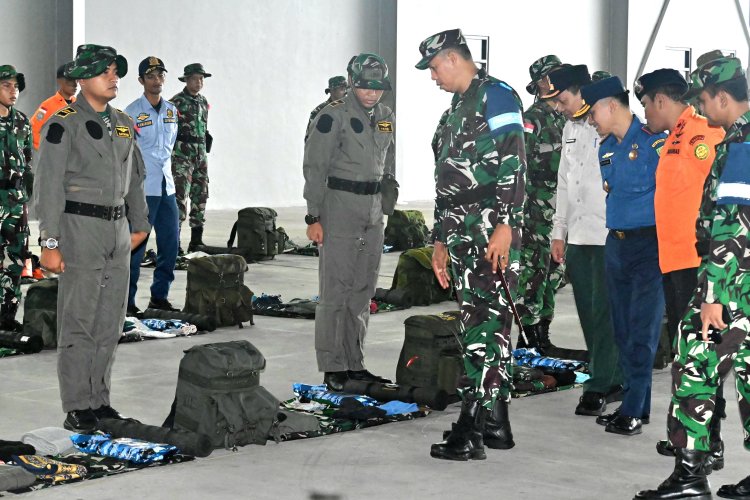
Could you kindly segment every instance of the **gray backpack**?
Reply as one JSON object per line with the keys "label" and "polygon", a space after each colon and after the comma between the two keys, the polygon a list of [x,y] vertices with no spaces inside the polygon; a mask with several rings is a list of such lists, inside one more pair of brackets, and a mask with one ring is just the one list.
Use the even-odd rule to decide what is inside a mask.
{"label": "gray backpack", "polygon": [[174,409],[174,428],[204,434],[209,437],[214,448],[231,448],[248,444],[265,444],[277,417],[280,402],[259,384],[259,373],[265,366],[265,358],[250,342],[242,340],[228,342],[198,345],[187,350],[180,363]]}

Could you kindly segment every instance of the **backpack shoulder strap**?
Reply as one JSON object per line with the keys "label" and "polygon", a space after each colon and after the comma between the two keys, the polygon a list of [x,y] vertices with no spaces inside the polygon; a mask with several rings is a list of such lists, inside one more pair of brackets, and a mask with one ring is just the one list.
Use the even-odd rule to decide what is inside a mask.
{"label": "backpack shoulder strap", "polygon": [[237,222],[236,220],[231,229],[229,239],[227,242],[227,248],[232,248],[236,237],[238,220]]}

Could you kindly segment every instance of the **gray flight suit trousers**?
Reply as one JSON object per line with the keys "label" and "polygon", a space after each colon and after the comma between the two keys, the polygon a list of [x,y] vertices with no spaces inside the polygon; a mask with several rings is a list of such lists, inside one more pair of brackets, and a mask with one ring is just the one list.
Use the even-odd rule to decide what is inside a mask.
{"label": "gray flight suit trousers", "polygon": [[360,195],[343,191],[327,189],[321,213],[321,222],[324,234],[319,259],[319,290],[320,302],[316,309],[315,324],[315,346],[319,372],[328,372],[365,369],[363,348],[370,315],[370,303],[375,291],[383,248],[384,229],[380,195]]}
{"label": "gray flight suit trousers", "polygon": [[123,325],[128,292],[131,243],[127,218],[112,221],[64,213],[60,223],[60,246],[66,270],[59,275],[58,306],[58,374],[63,412],[76,410],[95,409],[109,404],[111,370]]}

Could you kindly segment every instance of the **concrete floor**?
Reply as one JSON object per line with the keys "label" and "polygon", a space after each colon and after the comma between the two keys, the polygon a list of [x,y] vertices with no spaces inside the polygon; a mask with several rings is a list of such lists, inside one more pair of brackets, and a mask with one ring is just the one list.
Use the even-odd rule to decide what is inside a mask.
{"label": "concrete floor", "polygon": [[[429,448],[458,416],[457,404],[421,419],[308,440],[240,448],[238,452],[219,450],[206,459],[31,492],[24,498],[87,499],[146,498],[173,499],[211,498],[296,499],[316,498],[347,499],[499,498],[504,499],[630,499],[638,489],[656,486],[672,471],[672,460],[655,454],[654,443],[664,437],[669,388],[669,372],[654,371],[652,423],[638,436],[628,438],[607,433],[590,418],[573,415],[581,389],[513,400],[510,417],[517,446],[509,451],[489,450],[487,461],[446,462],[429,458]],[[113,407],[146,423],[159,425],[167,414],[173,398],[182,351],[197,344],[247,338],[262,351],[268,362],[260,382],[279,399],[292,397],[291,382],[319,383],[313,347],[313,321],[257,316],[255,326],[243,329],[223,328],[209,335],[120,345],[113,371]],[[28,429],[62,425],[54,350],[37,354],[0,359],[0,439],[16,440]],[[244,282],[256,293],[281,294],[284,299],[317,295],[317,258],[283,255],[271,261],[251,265]],[[453,303],[445,303],[372,316],[366,349],[368,369],[393,379],[403,338],[403,321],[411,315],[430,314],[457,308]],[[714,491],[722,484],[739,480],[747,475],[747,456],[741,450],[742,435],[736,408],[731,397],[724,429],[727,467],[710,476]],[[570,287],[560,290],[552,338],[558,346],[584,347]],[[236,213],[209,211],[205,242],[211,245],[224,244]],[[296,242],[304,244],[303,208],[279,208],[279,222]],[[378,286],[389,287],[399,255],[384,254]],[[185,272],[178,272],[170,297],[177,306],[184,302]],[[138,303],[142,308],[147,303],[151,269],[141,274]],[[403,208],[420,208],[431,219],[431,203],[416,203]]]}

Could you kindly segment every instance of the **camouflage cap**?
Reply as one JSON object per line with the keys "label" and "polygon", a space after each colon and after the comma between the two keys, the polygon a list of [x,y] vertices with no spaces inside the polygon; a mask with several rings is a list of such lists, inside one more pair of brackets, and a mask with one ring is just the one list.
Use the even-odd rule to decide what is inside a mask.
{"label": "camouflage cap", "polygon": [[707,62],[691,74],[691,83],[690,90],[685,94],[684,98],[689,99],[693,98],[700,94],[707,86],[714,85],[741,78],[745,80],[745,72],[739,59],[730,56],[728,57],[720,57]]}
{"label": "camouflage cap", "polygon": [[347,82],[345,76],[335,76],[328,79],[328,86],[325,90],[325,93],[330,93],[331,89],[342,87],[347,87]]}
{"label": "camouflage cap", "polygon": [[604,70],[599,70],[592,73],[591,78],[592,82],[596,82],[610,77],[613,75],[609,72]]}
{"label": "camouflage cap", "polygon": [[531,78],[531,82],[526,87],[527,92],[535,96],[538,90],[537,81],[543,78],[552,70],[563,65],[558,56],[554,55],[548,55],[538,59],[531,64],[529,68],[529,73]]}
{"label": "camouflage cap", "polygon": [[696,69],[699,68],[705,64],[716,59],[725,57],[721,51],[717,49],[710,51],[705,53],[699,56],[696,63]]}
{"label": "camouflage cap", "polygon": [[379,55],[371,53],[361,53],[350,60],[347,68],[347,72],[351,79],[353,87],[360,88],[382,90],[391,90],[391,83],[388,74],[388,68],[385,62]]}
{"label": "camouflage cap", "polygon": [[118,76],[122,78],[127,74],[128,68],[127,60],[123,56],[116,53],[115,49],[111,47],[92,44],[86,44],[78,46],[75,60],[70,67],[66,69],[65,77],[72,79],[87,79],[95,77],[103,73],[113,62],[116,63],[116,72]]}
{"label": "camouflage cap", "polygon": [[450,47],[464,46],[468,48],[466,41],[460,29],[453,29],[438,33],[427,38],[420,43],[419,50],[422,55],[422,59],[414,66],[418,69],[423,70],[428,68],[430,62],[435,55],[441,51]]}
{"label": "camouflage cap", "polygon": [[18,73],[14,66],[10,65],[2,65],[0,68],[0,80],[4,80],[14,78],[16,79],[18,85],[19,93],[25,89],[25,78],[23,73]]}
{"label": "camouflage cap", "polygon": [[200,74],[204,76],[204,78],[208,78],[212,76],[212,74],[206,72],[201,63],[193,63],[184,67],[183,76],[178,77],[178,81],[185,82],[188,77],[193,74]]}

